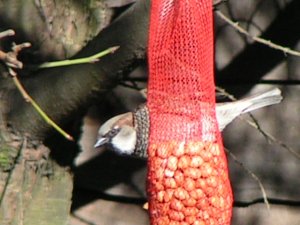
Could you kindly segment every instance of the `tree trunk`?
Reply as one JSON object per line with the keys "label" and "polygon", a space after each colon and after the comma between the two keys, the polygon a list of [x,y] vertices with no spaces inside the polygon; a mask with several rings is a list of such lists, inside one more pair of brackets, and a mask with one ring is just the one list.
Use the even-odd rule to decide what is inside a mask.
{"label": "tree trunk", "polygon": [[[0,203],[0,224],[68,224],[68,216],[70,208],[73,182],[70,172],[55,162],[49,155],[49,150],[41,143],[47,138],[52,129],[21,96],[10,77],[2,75],[0,79],[0,165],[1,172],[0,183],[1,198]],[[147,40],[149,1],[140,1],[132,6],[109,26],[103,30],[88,43],[74,58],[89,56],[113,46],[120,47],[115,53],[105,57],[96,63],[39,70],[26,70],[26,62],[34,63],[40,59],[29,60],[27,59],[34,56],[34,51],[22,54],[20,58],[24,59],[25,69],[18,72],[21,82],[30,95],[52,119],[62,125],[71,120],[75,114],[86,108],[95,97],[111,88],[117,84],[123,72],[128,70],[137,59],[144,58]],[[43,59],[63,58],[74,54],[90,37],[97,30],[94,23],[90,29],[91,21],[78,20],[83,13],[88,19],[91,12],[82,12],[83,7],[72,1],[64,1],[60,4],[56,1],[38,1],[27,3],[20,1],[6,1],[0,3],[0,17],[4,27],[8,27],[16,30],[18,42],[31,41],[33,45],[32,49],[37,50]],[[80,36],[80,40],[68,47],[68,42],[57,43],[59,36],[63,37],[70,30],[69,42],[75,40],[76,30]],[[59,18],[54,18],[51,12],[58,12]],[[31,17],[39,18],[41,22],[33,21]],[[45,31],[41,33],[40,26],[46,27]],[[68,154],[68,149],[63,149],[67,151],[60,154]],[[5,68],[0,69],[5,75]],[[58,11],[64,6],[66,10]],[[61,22],[56,25],[55,20]],[[35,17],[34,12],[40,15]],[[50,144],[55,147],[55,142]],[[22,18],[25,14],[27,18]],[[73,20],[69,17],[74,16]]]}

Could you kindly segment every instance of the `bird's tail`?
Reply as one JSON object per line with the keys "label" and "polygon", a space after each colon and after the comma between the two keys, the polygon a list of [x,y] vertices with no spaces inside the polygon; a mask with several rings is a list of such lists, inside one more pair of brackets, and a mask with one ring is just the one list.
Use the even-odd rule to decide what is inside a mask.
{"label": "bird's tail", "polygon": [[249,97],[242,100],[240,101],[247,101],[252,103],[242,111],[245,113],[267,106],[279,103],[282,99],[282,97],[280,89],[276,88],[273,89],[269,91],[252,96]]}

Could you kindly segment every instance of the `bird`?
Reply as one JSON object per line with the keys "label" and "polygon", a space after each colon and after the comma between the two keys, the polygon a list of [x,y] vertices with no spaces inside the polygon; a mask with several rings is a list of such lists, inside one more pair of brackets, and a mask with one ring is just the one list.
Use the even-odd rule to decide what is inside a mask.
{"label": "bird", "polygon": [[[132,156],[140,158],[147,158],[147,152],[149,129],[149,113],[146,105],[142,104],[134,111],[115,116],[108,120],[99,128],[97,140],[94,148],[98,148],[105,145],[107,146],[115,152],[119,154]],[[216,117],[219,131],[223,131],[226,126],[236,118],[241,115],[263,107],[279,103],[282,101],[281,89],[275,88],[274,89],[235,101],[230,102],[218,103],[216,105]]]}

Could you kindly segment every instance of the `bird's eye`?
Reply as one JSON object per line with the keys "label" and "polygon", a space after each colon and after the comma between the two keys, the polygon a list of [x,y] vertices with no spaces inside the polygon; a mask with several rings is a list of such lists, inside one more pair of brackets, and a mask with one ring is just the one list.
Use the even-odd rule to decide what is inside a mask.
{"label": "bird's eye", "polygon": [[113,137],[118,133],[120,129],[118,128],[112,128],[109,132],[109,136],[112,137]]}

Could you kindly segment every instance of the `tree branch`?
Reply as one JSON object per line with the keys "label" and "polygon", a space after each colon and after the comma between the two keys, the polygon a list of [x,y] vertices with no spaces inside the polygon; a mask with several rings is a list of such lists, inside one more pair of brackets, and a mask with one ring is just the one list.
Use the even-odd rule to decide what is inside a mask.
{"label": "tree branch", "polygon": [[[58,121],[67,120],[70,116],[81,108],[87,106],[94,97],[110,89],[118,83],[120,73],[128,68],[137,59],[143,58],[145,54],[147,40],[148,28],[149,1],[139,1],[132,6],[112,24],[104,30],[80,52],[73,58],[79,58],[91,55],[113,46],[121,46],[114,54],[102,58],[99,62],[92,64],[87,64],[41,70],[32,76],[23,78],[22,82],[28,92],[53,120]],[[0,89],[2,93],[4,92],[6,97],[5,114],[6,121],[9,121],[16,130],[30,134],[33,137],[38,137],[43,139],[50,128],[46,123],[37,116],[32,107],[27,105],[9,79],[1,80]]]}
{"label": "tree branch", "polygon": [[[223,69],[217,74],[217,85],[224,87],[235,96],[239,97],[252,87],[254,82],[259,81],[263,76],[274,68],[274,67],[287,58],[284,53],[275,50],[259,43],[256,42],[249,45],[239,54]],[[292,1],[283,9],[260,37],[266,40],[270,40],[274,43],[291,48],[299,41],[300,27],[298,25],[300,21],[298,14],[298,10],[300,7],[300,1]],[[237,83],[246,83],[250,80],[254,81],[250,84],[236,86]]]}

